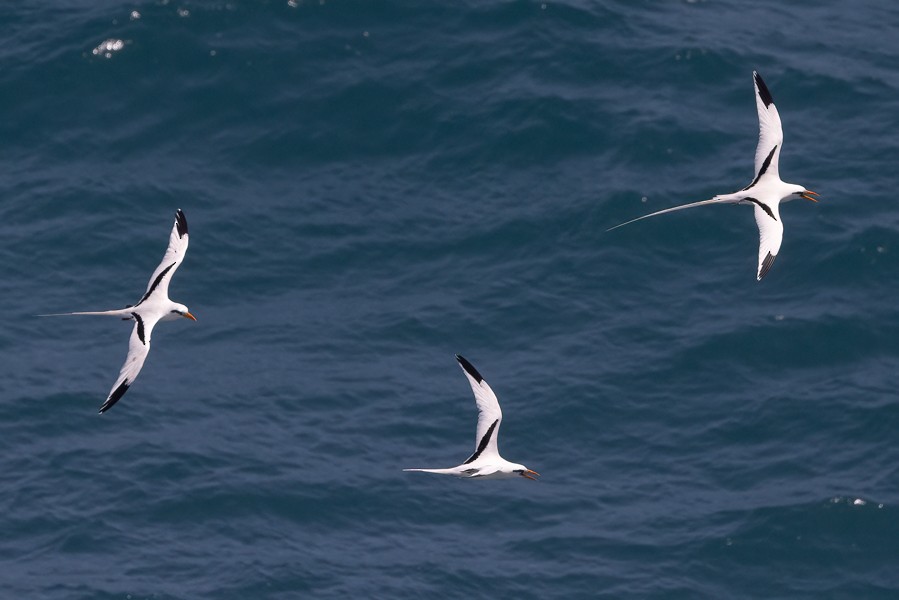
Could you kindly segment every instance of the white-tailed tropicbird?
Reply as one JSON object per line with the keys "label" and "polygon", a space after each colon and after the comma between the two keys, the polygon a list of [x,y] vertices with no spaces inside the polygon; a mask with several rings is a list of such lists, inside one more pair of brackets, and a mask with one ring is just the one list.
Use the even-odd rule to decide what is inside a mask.
{"label": "white-tailed tropicbird", "polygon": [[474,394],[479,412],[475,451],[468,459],[459,466],[443,469],[404,469],[404,471],[413,471],[452,475],[467,478],[487,478],[492,479],[511,478],[521,476],[534,481],[539,474],[523,465],[509,462],[499,455],[497,444],[498,431],[502,418],[502,413],[496,396],[490,387],[473,365],[460,355],[455,356],[468,379]]}
{"label": "white-tailed tropicbird", "polygon": [[607,231],[650,217],[691,207],[720,203],[753,204],[760,237],[758,261],[757,280],[761,280],[769,271],[782,243],[783,225],[780,219],[779,204],[797,198],[815,201],[818,194],[800,185],[785,183],[779,177],[778,162],[783,139],[781,120],[770,93],[760,75],[753,71],[759,124],[759,139],[755,156],[755,177],[749,185],[738,192],[716,196],[710,199],[664,209],[626,222],[611,228]]}
{"label": "white-tailed tropicbird", "polygon": [[128,355],[116,381],[112,388],[108,397],[99,410],[100,414],[112,407],[125,393],[137,377],[149,352],[152,332],[157,322],[182,318],[196,320],[185,305],[172,302],[168,297],[169,282],[184,258],[189,241],[187,220],[179,208],[176,213],[176,219],[170,235],[169,244],[163,259],[151,277],[145,295],[134,305],[130,305],[123,309],[103,311],[65,313],[41,316],[82,315],[104,315],[120,317],[124,320],[134,320],[135,324],[130,338]]}

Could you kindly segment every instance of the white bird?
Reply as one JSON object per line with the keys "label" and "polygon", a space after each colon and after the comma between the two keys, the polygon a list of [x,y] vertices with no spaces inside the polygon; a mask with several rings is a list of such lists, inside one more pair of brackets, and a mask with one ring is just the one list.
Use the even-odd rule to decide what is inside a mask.
{"label": "white bird", "polygon": [[799,198],[817,202],[817,193],[807,189],[803,186],[783,182],[779,176],[778,164],[783,138],[781,120],[770,93],[760,75],[753,71],[759,124],[759,139],[755,156],[755,177],[748,186],[735,193],[719,195],[707,200],[682,205],[658,211],[626,222],[611,228],[607,231],[650,217],[691,207],[720,203],[753,204],[760,237],[757,277],[759,281],[768,273],[781,246],[783,234],[783,227],[779,211],[779,203]]}
{"label": "white bird", "polygon": [[473,454],[459,466],[443,469],[404,469],[404,471],[412,471],[452,475],[465,478],[474,478],[503,479],[521,476],[534,481],[539,474],[523,465],[509,462],[499,455],[497,444],[498,431],[502,418],[502,413],[496,395],[473,365],[460,355],[455,355],[456,358],[468,379],[474,394],[479,412],[475,450]]}
{"label": "white bird", "polygon": [[172,302],[168,297],[169,282],[184,258],[189,242],[187,222],[183,212],[178,208],[175,222],[170,235],[169,245],[161,262],[151,277],[146,291],[141,299],[134,305],[128,305],[125,309],[90,312],[76,312],[42,316],[85,315],[108,315],[136,321],[130,338],[128,354],[120,373],[107,398],[98,411],[102,414],[113,406],[125,393],[139,374],[149,352],[152,332],[157,322],[182,318],[196,320],[185,305]]}

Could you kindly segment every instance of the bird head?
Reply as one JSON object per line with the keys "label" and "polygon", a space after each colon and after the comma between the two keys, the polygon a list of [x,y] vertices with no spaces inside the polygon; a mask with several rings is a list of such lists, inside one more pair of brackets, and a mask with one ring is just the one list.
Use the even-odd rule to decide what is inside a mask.
{"label": "bird head", "polygon": [[514,469],[513,472],[518,474],[528,479],[536,481],[536,476],[540,476],[537,472],[527,468],[523,465],[514,465]]}
{"label": "bird head", "polygon": [[794,195],[800,198],[818,203],[818,199],[816,198],[819,194],[811,190],[806,189],[801,186],[796,186],[799,188],[798,191],[793,192]]}
{"label": "bird head", "polygon": [[182,304],[174,304],[172,309],[170,312],[171,317],[174,318],[181,317],[190,319],[194,321],[198,320],[189,312],[188,307]]}

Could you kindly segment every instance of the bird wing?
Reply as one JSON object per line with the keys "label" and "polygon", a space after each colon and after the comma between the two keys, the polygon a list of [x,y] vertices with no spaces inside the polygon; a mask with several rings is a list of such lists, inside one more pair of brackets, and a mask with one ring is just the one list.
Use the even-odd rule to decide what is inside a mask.
{"label": "bird wing", "polygon": [[783,133],[780,117],[770,92],[759,74],[754,70],[753,74],[757,108],[759,121],[759,139],[755,156],[755,178],[747,189],[755,185],[763,175],[769,174],[779,179],[779,170],[778,165],[780,152],[783,142]]}
{"label": "bird wing", "polygon": [[129,350],[125,361],[121,369],[117,380],[113,386],[108,397],[99,410],[101,414],[108,410],[123,396],[140,372],[150,349],[151,334],[157,320],[145,320],[136,313],[132,313],[135,323],[129,342]]}
{"label": "bird wing", "polygon": [[743,201],[741,197],[733,197],[734,193],[723,196],[717,196],[711,199],[681,205],[670,208],[657,211],[625,222],[608,229],[605,231],[610,231],[623,226],[640,220],[659,215],[680,210],[704,205],[728,203],[739,203]]}
{"label": "bird wing", "polygon": [[154,293],[162,293],[167,299],[169,283],[174,273],[183,260],[188,247],[189,239],[187,222],[183,212],[179,208],[176,213],[176,219],[170,235],[169,245],[161,262],[151,277],[145,294],[136,306],[142,303]]}
{"label": "bird wing", "polygon": [[759,248],[757,280],[761,280],[768,272],[773,264],[782,242],[783,234],[783,224],[779,219],[775,218],[761,206],[757,204],[754,208],[756,222],[759,230],[760,240]]}
{"label": "bird wing", "polygon": [[474,394],[479,412],[476,439],[475,452],[462,464],[468,464],[484,456],[498,455],[497,441],[498,431],[502,418],[502,413],[496,396],[490,387],[480,374],[470,362],[460,355],[455,355],[470,384]]}

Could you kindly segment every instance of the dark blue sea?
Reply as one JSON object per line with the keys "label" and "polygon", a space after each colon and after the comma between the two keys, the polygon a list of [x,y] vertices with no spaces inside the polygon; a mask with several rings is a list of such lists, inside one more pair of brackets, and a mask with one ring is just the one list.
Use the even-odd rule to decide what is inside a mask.
{"label": "dark blue sea", "polygon": [[[421,2],[392,0],[22,1],[0,9],[0,597],[56,599],[516,598],[696,599],[899,599],[899,205],[896,198],[899,133],[899,4],[885,0],[780,0]],[[797,201],[783,206],[784,244],[768,277],[756,282],[758,233],[749,207],[724,205],[677,212],[606,233],[607,228],[645,213],[738,190],[751,182],[758,128],[751,71],[767,81],[784,123],[780,176],[821,193],[820,204]],[[190,222],[190,249],[169,290],[199,318],[160,324],[141,376],[112,411],[97,415],[126,355],[132,324],[101,317],[36,318],[43,313],[120,308],[138,301],[163,254],[178,207]],[[407,467],[452,467],[474,450],[476,406],[454,353],[468,357],[495,390],[505,413],[498,444],[505,458],[541,472],[540,482],[467,480],[401,471]]]}

